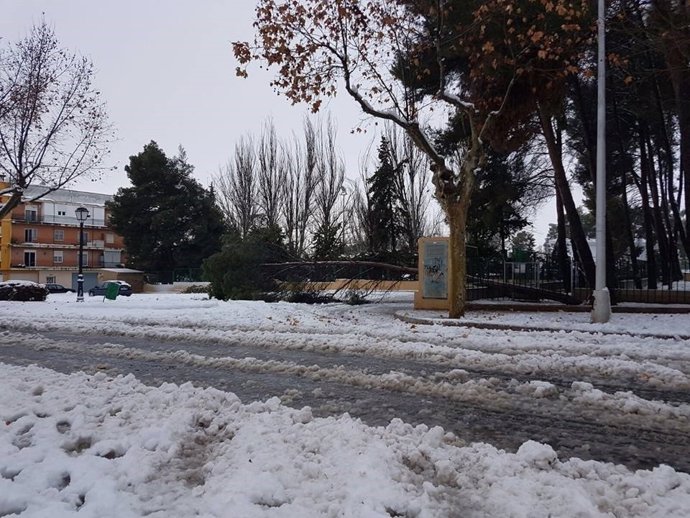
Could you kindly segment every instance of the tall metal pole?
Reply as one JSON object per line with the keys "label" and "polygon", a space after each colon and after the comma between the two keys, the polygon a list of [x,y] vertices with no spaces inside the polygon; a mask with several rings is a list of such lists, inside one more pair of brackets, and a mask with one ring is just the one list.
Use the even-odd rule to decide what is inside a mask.
{"label": "tall metal pole", "polygon": [[606,285],[606,154],[605,140],[606,136],[606,114],[605,79],[606,75],[605,58],[605,0],[598,0],[598,66],[597,83],[598,89],[597,122],[596,185],[596,262],[594,300],[591,318],[592,323],[605,323],[609,321],[611,314],[610,295]]}
{"label": "tall metal pole", "polygon": [[84,299],[83,290],[84,279],[83,274],[83,248],[84,236],[83,231],[84,225],[84,221],[80,221],[79,244],[78,276],[77,281],[77,302],[83,302]]}
{"label": "tall metal pole", "polygon": [[342,224],[341,235],[342,251],[344,254],[346,243],[346,235],[345,231],[346,227],[346,200],[347,192],[344,186],[341,186],[342,206]]}
{"label": "tall metal pole", "polygon": [[78,207],[75,211],[76,217],[80,224],[79,237],[79,253],[78,264],[79,266],[77,282],[77,302],[83,302],[84,299],[83,294],[83,285],[84,281],[83,274],[83,257],[84,235],[84,222],[89,218],[89,212],[87,208],[83,207]]}

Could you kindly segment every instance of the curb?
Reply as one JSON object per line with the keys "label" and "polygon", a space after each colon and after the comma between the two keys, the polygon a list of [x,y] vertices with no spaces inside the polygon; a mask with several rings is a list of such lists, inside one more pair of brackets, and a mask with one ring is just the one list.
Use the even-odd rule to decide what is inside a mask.
{"label": "curb", "polygon": [[680,334],[666,334],[640,333],[620,331],[571,329],[555,328],[540,326],[528,326],[509,324],[472,322],[466,322],[458,320],[445,320],[429,318],[415,317],[395,312],[393,316],[398,320],[411,324],[418,325],[440,325],[448,327],[457,327],[524,332],[536,331],[539,332],[550,332],[554,333],[561,332],[572,333],[576,332],[589,334],[618,335],[645,338],[652,338],[670,340],[690,340],[690,335]]}

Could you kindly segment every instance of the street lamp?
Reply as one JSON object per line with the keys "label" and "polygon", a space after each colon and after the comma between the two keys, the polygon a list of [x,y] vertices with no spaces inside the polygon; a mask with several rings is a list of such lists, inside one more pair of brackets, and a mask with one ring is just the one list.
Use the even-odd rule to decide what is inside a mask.
{"label": "street lamp", "polygon": [[77,282],[77,302],[83,302],[84,298],[83,289],[84,278],[83,277],[83,264],[84,222],[89,218],[89,211],[84,207],[78,207],[75,212],[76,213],[76,217],[80,224],[79,241],[78,275]]}
{"label": "street lamp", "polygon": [[609,321],[611,314],[610,294],[606,286],[606,156],[605,152],[606,122],[606,97],[605,82],[606,76],[605,59],[605,0],[598,0],[598,65],[597,88],[598,95],[597,110],[597,134],[596,167],[596,258],[595,284],[591,322],[596,323],[605,323]]}
{"label": "street lamp", "polygon": [[341,187],[340,193],[342,197],[342,218],[341,239],[343,248],[343,252],[344,252],[346,241],[345,243],[346,237],[345,231],[346,227],[346,203],[347,191],[343,184]]}

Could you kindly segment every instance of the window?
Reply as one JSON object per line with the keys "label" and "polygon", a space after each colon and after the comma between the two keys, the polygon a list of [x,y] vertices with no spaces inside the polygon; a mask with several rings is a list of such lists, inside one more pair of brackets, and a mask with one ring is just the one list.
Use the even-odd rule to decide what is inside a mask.
{"label": "window", "polygon": [[36,222],[38,219],[38,211],[36,207],[26,207],[25,210],[25,221],[30,222]]}
{"label": "window", "polygon": [[64,230],[60,229],[56,229],[55,231],[54,229],[54,241],[59,242],[65,241],[64,240]]}
{"label": "window", "polygon": [[[82,243],[86,246],[89,241],[89,232],[85,231],[83,233],[83,239]],[[79,241],[79,239],[76,240]]]}
{"label": "window", "polygon": [[105,236],[105,242],[108,244],[113,244],[115,240],[114,238],[114,234],[110,233],[106,233]]}
{"label": "window", "polygon": [[34,251],[25,251],[24,254],[24,266],[27,267],[35,267],[36,265],[36,252]]}
{"label": "window", "polygon": [[25,242],[37,242],[38,240],[38,233],[36,229],[25,229]]}
{"label": "window", "polygon": [[58,210],[57,213],[58,216],[65,217],[66,215],[66,211],[64,210]]}
{"label": "window", "polygon": [[56,276],[46,276],[46,281],[44,281],[48,284],[52,284],[56,283]]}
{"label": "window", "polygon": [[54,264],[62,264],[63,262],[63,251],[59,250],[55,250],[53,253],[53,260]]}
{"label": "window", "polygon": [[[88,252],[83,252],[82,257],[82,265],[85,266],[89,266],[89,257]],[[79,254],[77,251],[77,261],[79,258]]]}

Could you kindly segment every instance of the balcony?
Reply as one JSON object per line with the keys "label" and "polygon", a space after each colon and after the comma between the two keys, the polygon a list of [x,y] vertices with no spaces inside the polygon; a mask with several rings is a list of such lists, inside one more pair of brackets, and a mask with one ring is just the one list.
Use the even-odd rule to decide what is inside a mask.
{"label": "balcony", "polygon": [[[11,215],[12,222],[17,223],[25,223],[34,224],[38,223],[43,224],[49,224],[69,226],[79,226],[79,222],[76,217],[44,215],[37,217],[33,215]],[[104,219],[96,219],[90,218],[84,222],[84,228],[95,227],[103,227],[107,226]]]}

